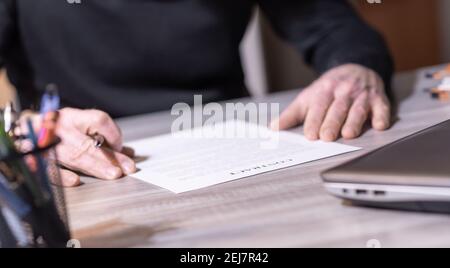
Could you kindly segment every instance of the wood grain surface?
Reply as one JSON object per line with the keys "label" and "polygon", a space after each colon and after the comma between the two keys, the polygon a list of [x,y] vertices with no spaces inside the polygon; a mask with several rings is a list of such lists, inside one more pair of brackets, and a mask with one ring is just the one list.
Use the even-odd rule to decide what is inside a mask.
{"label": "wood grain surface", "polygon": [[[84,185],[66,190],[71,225],[74,237],[80,239],[82,247],[364,247],[374,238],[384,247],[450,246],[450,216],[363,208],[346,205],[325,192],[319,176],[321,171],[432,125],[450,118],[450,105],[432,99],[422,90],[435,82],[423,81],[425,70],[398,75],[395,82],[395,89],[398,100],[396,122],[389,131],[379,132],[368,129],[360,139],[338,142],[363,147],[361,151],[305,164],[178,195],[135,179],[129,178],[109,182],[83,177]],[[126,141],[169,132],[173,117],[167,112],[119,119]],[[263,102],[278,102],[284,108],[298,92],[294,90],[255,100]],[[301,132],[300,128],[291,131]]]}

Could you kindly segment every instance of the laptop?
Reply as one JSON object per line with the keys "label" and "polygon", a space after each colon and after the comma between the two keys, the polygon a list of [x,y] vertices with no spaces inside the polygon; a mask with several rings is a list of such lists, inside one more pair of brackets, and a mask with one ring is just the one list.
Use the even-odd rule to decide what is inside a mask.
{"label": "laptop", "polygon": [[325,188],[332,194],[347,201],[352,204],[373,207],[408,210],[428,212],[450,213],[450,120],[449,120],[402,139],[344,164],[321,173]]}

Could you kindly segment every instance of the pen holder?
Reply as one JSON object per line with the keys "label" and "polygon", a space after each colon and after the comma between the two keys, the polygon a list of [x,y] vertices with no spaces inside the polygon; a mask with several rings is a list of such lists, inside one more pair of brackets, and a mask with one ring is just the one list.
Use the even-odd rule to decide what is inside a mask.
{"label": "pen holder", "polygon": [[[63,188],[56,185],[62,185],[57,162],[56,147],[60,140],[56,138],[52,143],[47,146],[40,148],[36,148],[28,152],[22,153],[12,153],[0,159],[0,170],[8,184],[10,189],[21,202],[16,202],[16,206],[7,206],[3,204],[0,198],[0,217],[3,213],[3,223],[8,230],[0,231],[0,247],[66,247],[67,243],[70,239],[70,232]],[[0,229],[2,229],[2,219],[0,219]]]}

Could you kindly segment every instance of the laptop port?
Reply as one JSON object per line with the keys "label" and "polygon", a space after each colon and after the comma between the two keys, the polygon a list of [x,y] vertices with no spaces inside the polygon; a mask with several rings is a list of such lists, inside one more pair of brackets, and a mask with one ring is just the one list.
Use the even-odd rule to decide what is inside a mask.
{"label": "laptop port", "polygon": [[359,189],[355,190],[355,193],[358,195],[364,195],[368,193],[368,191],[366,190]]}
{"label": "laptop port", "polygon": [[377,190],[373,191],[373,194],[376,196],[385,196],[386,194],[386,192],[384,191]]}

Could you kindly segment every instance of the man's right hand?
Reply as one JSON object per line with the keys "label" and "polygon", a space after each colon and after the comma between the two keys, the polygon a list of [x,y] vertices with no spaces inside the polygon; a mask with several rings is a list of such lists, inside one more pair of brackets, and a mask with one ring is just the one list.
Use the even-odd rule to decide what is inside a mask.
{"label": "man's right hand", "polygon": [[[97,110],[84,110],[69,108],[64,108],[59,111],[59,116],[56,130],[56,134],[61,138],[61,142],[56,149],[58,157],[58,163],[68,169],[61,169],[62,185],[68,187],[76,186],[80,184],[80,178],[78,172],[105,180],[113,180],[136,172],[136,168],[135,163],[132,159],[134,152],[131,148],[123,147],[122,142],[122,135],[119,128],[107,113]],[[98,134],[105,137],[105,146],[96,149],[92,136]]]}

